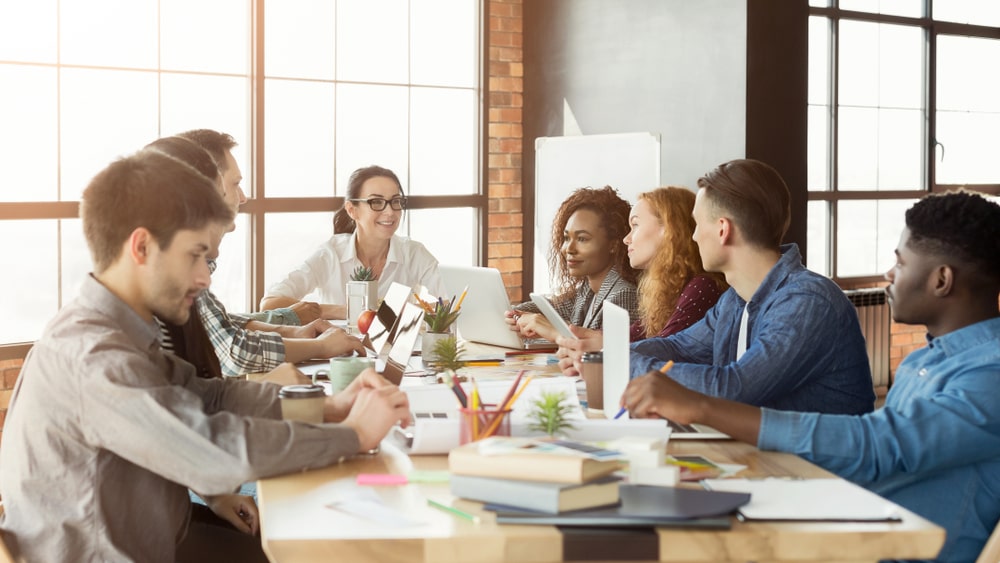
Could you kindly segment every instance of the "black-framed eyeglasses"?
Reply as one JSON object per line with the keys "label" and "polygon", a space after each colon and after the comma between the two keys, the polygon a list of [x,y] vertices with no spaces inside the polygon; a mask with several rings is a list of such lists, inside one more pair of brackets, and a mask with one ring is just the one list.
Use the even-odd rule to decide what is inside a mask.
{"label": "black-framed eyeglasses", "polygon": [[367,203],[371,210],[378,212],[383,211],[388,203],[393,210],[402,210],[406,209],[407,203],[407,198],[404,196],[398,196],[388,200],[381,197],[375,197],[367,199],[348,199],[348,201],[358,203],[362,202]]}

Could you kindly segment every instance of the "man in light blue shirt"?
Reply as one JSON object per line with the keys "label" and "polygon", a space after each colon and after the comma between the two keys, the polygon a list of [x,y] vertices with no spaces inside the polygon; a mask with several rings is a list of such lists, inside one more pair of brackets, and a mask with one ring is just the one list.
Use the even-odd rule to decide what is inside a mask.
{"label": "man in light blue shirt", "polygon": [[764,409],[701,395],[664,378],[642,378],[632,381],[622,399],[634,416],[661,416],[684,423],[703,422],[763,449],[792,452],[867,488],[946,528],[947,540],[937,559],[941,561],[973,561],[1000,518],[1000,315],[1000,207],[975,193],[959,192],[925,197],[906,212],[906,225],[896,250],[896,265],[885,275],[890,284],[886,290],[896,322],[926,325],[928,346],[910,354],[900,365],[883,408],[863,416],[832,415]]}
{"label": "man in light blue shirt", "polygon": [[736,160],[724,163],[700,179],[693,215],[697,225],[694,234],[705,270],[723,273],[730,287],[701,321],[670,337],[646,339],[631,345],[630,374],[634,378],[661,367],[668,359],[675,362],[668,376],[689,388],[717,397],[771,408],[845,414],[860,414],[872,411],[875,398],[867,352],[855,310],[836,283],[805,268],[796,244],[780,245],[790,222],[789,191],[779,174],[770,165],[754,160]]}

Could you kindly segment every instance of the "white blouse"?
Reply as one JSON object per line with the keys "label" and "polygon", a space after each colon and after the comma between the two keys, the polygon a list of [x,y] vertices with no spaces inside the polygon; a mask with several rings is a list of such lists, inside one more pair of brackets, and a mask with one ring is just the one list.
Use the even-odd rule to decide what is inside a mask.
{"label": "white blouse", "polygon": [[[270,287],[264,297],[285,297],[299,300],[315,291],[319,302],[325,304],[346,305],[346,283],[356,268],[362,265],[356,254],[356,233],[341,233],[333,236],[282,281]],[[438,261],[421,243],[395,234],[390,241],[386,263],[378,280],[378,298],[383,299],[393,281],[416,289],[421,284],[433,295],[443,297],[445,289],[438,272]]]}

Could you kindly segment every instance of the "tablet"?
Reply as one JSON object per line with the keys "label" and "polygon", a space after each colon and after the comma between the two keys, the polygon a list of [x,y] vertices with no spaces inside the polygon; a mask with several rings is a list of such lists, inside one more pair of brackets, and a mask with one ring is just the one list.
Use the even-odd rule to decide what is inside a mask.
{"label": "tablet", "polygon": [[535,293],[531,293],[530,297],[532,301],[539,309],[545,317],[561,336],[569,338],[576,338],[566,321],[561,317],[546,297],[540,294]]}

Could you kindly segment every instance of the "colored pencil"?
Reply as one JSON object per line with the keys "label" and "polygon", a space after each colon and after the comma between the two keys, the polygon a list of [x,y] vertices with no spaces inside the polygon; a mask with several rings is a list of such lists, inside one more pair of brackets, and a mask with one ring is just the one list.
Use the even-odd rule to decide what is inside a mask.
{"label": "colored pencil", "polygon": [[461,510],[435,501],[431,499],[427,500],[428,505],[435,508],[472,522],[475,524],[480,524],[480,517]]}

